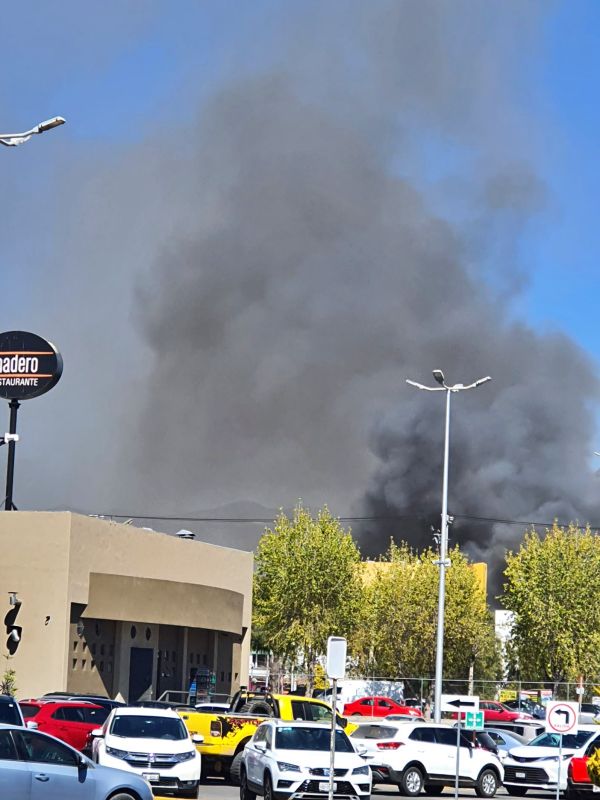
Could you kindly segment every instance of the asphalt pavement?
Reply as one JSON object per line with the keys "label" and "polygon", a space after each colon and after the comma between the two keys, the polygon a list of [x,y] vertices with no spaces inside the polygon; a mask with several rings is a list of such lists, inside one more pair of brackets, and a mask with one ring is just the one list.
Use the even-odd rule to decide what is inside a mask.
{"label": "asphalt pavement", "polygon": [[[201,784],[198,795],[198,800],[239,800],[239,788],[227,783],[222,779],[210,778]],[[400,796],[396,786],[386,786],[380,784],[374,788],[372,796],[381,800],[391,798],[397,800]],[[547,792],[535,792],[530,790],[527,795],[527,799],[553,800],[554,794]],[[474,789],[459,789],[459,797],[471,800],[478,800]],[[441,796],[450,800],[454,797],[454,788],[446,788]],[[495,797],[502,798],[510,797],[503,787]],[[434,798],[424,794],[419,796],[419,800],[439,800],[439,795]],[[172,796],[159,796],[161,800],[172,800]],[[158,795],[155,800],[159,800]]]}

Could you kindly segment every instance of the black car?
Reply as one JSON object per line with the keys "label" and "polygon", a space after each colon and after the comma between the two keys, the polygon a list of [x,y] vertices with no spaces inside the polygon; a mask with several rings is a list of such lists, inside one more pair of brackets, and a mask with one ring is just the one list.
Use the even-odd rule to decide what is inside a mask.
{"label": "black car", "polygon": [[17,725],[23,727],[25,727],[24,719],[20,708],[15,698],[9,695],[0,695],[0,723],[5,724]]}

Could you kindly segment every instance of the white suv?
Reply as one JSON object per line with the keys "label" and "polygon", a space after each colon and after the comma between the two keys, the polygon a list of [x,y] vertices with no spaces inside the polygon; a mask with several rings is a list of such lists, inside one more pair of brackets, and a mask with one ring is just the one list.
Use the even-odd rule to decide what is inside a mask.
{"label": "white suv", "polygon": [[179,715],[171,709],[161,709],[138,707],[118,707],[112,711],[101,728],[93,731],[92,757],[98,764],[136,773],[147,780],[153,789],[175,791],[182,797],[197,798],[201,770],[201,757],[195,746],[203,741],[203,737],[198,735],[191,736]]}
{"label": "white suv", "polygon": [[[274,719],[262,723],[244,750],[240,776],[240,800],[255,800],[257,794],[263,796],[265,800],[289,800],[306,797],[327,796],[329,787],[331,726],[323,723],[297,722],[286,722]],[[337,728],[335,736],[334,796],[340,799],[369,800],[371,792],[371,772],[369,767],[357,752],[343,730]]]}
{"label": "white suv", "polygon": [[[413,796],[419,795],[424,788],[427,794],[440,794],[445,786],[454,786],[456,772],[457,730],[448,726],[418,723],[391,723],[384,720],[377,723],[360,725],[351,735],[352,742],[369,752],[374,781],[397,784],[402,794]],[[501,762],[494,753],[475,746],[461,733],[459,765],[459,787],[473,787],[479,797],[492,798],[503,781],[504,774]]]}

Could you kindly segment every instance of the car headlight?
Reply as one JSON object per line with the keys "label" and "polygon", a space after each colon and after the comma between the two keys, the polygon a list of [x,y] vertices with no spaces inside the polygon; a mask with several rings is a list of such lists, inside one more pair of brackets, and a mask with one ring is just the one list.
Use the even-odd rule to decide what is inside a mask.
{"label": "car headlight", "polygon": [[188,751],[176,755],[175,757],[178,762],[182,762],[190,760],[194,758],[196,754],[196,750]]}
{"label": "car headlight", "polygon": [[123,759],[127,758],[128,752],[107,746],[106,747],[106,754],[116,758]]}
{"label": "car headlight", "polygon": [[286,762],[277,762],[278,767],[280,771],[285,772],[300,772],[300,767],[294,764]]}
{"label": "car headlight", "polygon": [[360,766],[362,767],[357,767],[352,770],[352,774],[355,775],[368,775],[370,770],[369,766]]}

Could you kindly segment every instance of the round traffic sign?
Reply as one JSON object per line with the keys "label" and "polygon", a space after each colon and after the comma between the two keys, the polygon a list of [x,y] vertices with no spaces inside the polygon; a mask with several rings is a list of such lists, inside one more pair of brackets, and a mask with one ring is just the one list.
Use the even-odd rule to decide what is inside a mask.
{"label": "round traffic sign", "polygon": [[576,703],[562,702],[559,701],[547,704],[546,723],[546,729],[555,733],[564,734],[572,732],[577,728],[578,718],[578,708]]}

